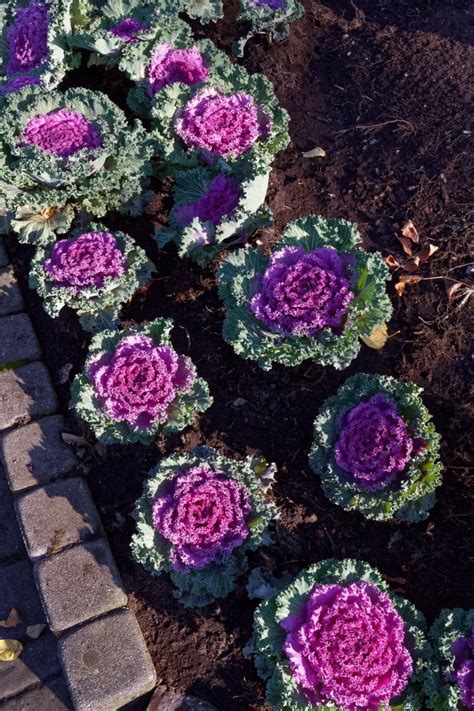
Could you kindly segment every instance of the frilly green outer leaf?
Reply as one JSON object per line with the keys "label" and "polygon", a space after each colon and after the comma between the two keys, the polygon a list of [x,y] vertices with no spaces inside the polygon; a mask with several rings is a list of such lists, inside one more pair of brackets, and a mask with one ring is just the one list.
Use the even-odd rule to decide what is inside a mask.
{"label": "frilly green outer leaf", "polygon": [[315,707],[299,694],[290,671],[287,659],[283,651],[285,633],[280,624],[282,620],[299,610],[315,585],[332,584],[348,585],[359,580],[373,584],[382,591],[388,594],[395,608],[405,622],[406,636],[405,642],[414,661],[414,671],[406,691],[390,704],[392,711],[418,711],[421,707],[421,701],[424,679],[432,672],[432,652],[425,634],[426,623],[424,617],[407,601],[390,592],[378,571],[362,561],[348,559],[340,560],[328,559],[311,566],[299,574],[293,583],[281,592],[261,603],[255,612],[254,621],[253,649],[256,655],[256,664],[260,674],[267,679],[267,698],[272,707],[281,711],[345,711],[333,704]]}
{"label": "frilly green outer leaf", "polygon": [[[324,492],[329,499],[346,510],[356,510],[369,519],[384,521],[396,518],[410,522],[414,522],[425,519],[435,502],[435,489],[442,483],[442,465],[439,458],[440,437],[436,431],[430,414],[420,398],[422,389],[411,382],[400,382],[391,377],[358,373],[343,384],[336,394],[324,402],[314,424],[314,437],[309,459],[311,467],[320,477]],[[339,424],[341,416],[361,402],[379,392],[394,400],[411,431],[426,442],[426,447],[418,454],[413,456],[405,472],[400,487],[386,490],[370,491],[357,487],[337,465],[333,451],[339,436]]]}
{"label": "frilly green outer leaf", "polygon": [[474,626],[474,609],[466,610],[455,608],[453,609],[443,609],[429,630],[429,637],[434,651],[435,667],[432,674],[426,677],[425,687],[428,703],[428,708],[434,711],[461,711],[466,708],[462,703],[459,689],[456,683],[447,681],[447,676],[454,671],[454,656],[452,652],[452,645],[460,637],[470,637]]}
{"label": "frilly green outer leaf", "polygon": [[[58,287],[43,266],[46,259],[50,258],[53,245],[37,249],[31,264],[29,279],[29,286],[36,291],[43,300],[43,306],[48,315],[55,319],[65,305],[76,311],[85,330],[94,331],[102,330],[106,327],[112,328],[118,325],[118,314],[123,304],[130,300],[136,291],[148,282],[154,267],[144,252],[131,237],[120,231],[113,232],[118,247],[126,259],[125,273],[115,278],[107,277],[102,287],[92,285],[82,288],[78,294],[72,287]],[[70,235],[71,239],[78,237],[85,232],[111,232],[103,224],[90,223],[87,228],[73,231]]]}
{"label": "frilly green outer leaf", "polygon": [[216,54],[213,61],[214,70],[204,83],[189,87],[182,84],[173,84],[164,88],[154,96],[151,109],[152,133],[159,146],[160,153],[171,167],[196,167],[204,163],[209,165],[209,155],[200,150],[188,150],[173,129],[177,115],[194,95],[205,87],[216,87],[225,93],[245,92],[253,96],[255,101],[272,121],[272,129],[266,137],[259,138],[250,150],[237,158],[226,159],[228,163],[237,164],[244,170],[251,170],[262,175],[268,173],[275,155],[286,148],[289,142],[288,126],[289,117],[286,111],[280,107],[271,82],[261,74],[249,74],[242,66],[230,64],[227,60],[216,65]]}
{"label": "frilly green outer leaf", "polygon": [[[156,147],[138,120],[129,126],[125,115],[105,94],[85,89],[70,89],[63,93],[56,92],[48,93],[37,87],[26,87],[6,99],[0,118],[0,164],[2,168],[2,177],[0,181],[0,203],[12,219],[12,227],[20,230],[19,240],[46,244],[54,238],[54,230],[64,231],[63,223],[54,224],[54,216],[80,209],[99,217],[114,209],[123,209],[144,191],[151,171],[150,159]],[[23,131],[30,118],[62,108],[77,111],[98,127],[101,133],[102,145],[92,151],[84,149],[65,159],[52,153],[43,152],[38,147],[21,143]]]}
{"label": "frilly green outer leaf", "polygon": [[379,253],[369,254],[360,247],[361,239],[355,224],[343,220],[309,216],[289,224],[283,235],[274,246],[273,251],[296,245],[308,251],[327,246],[333,247],[337,252],[354,254],[356,260],[351,287],[356,296],[349,306],[347,324],[341,335],[336,335],[329,329],[322,329],[319,338],[299,337],[285,337],[272,332],[254,316],[248,306],[254,294],[254,276],[265,272],[270,260],[256,249],[242,249],[227,256],[221,265],[219,272],[220,294],[226,309],[226,316],[223,329],[223,337],[241,357],[257,361],[263,369],[270,369],[274,362],[293,367],[310,358],[322,365],[332,365],[338,369],[346,368],[357,355],[360,349],[359,337],[370,333],[375,326],[386,322],[391,317],[392,307],[386,292],[385,282],[389,279],[389,272]]}
{"label": "frilly green outer leaf", "polygon": [[[248,567],[246,553],[266,544],[268,535],[268,527],[275,514],[275,506],[264,498],[258,486],[258,480],[249,460],[238,461],[227,458],[214,449],[203,446],[193,449],[190,454],[176,453],[164,459],[149,473],[144,485],[143,493],[136,503],[133,517],[137,520],[136,531],[131,542],[132,555],[143,567],[153,574],[169,573],[176,587],[175,597],[186,606],[197,607],[208,604],[218,598],[225,597],[235,588],[236,580]],[[228,476],[246,487],[252,499],[253,507],[249,517],[249,535],[243,544],[211,565],[185,574],[173,571],[169,559],[171,545],[166,539],[156,532],[152,525],[152,504],[159,490],[182,469],[201,465],[206,463],[216,470],[226,472]]]}
{"label": "frilly green outer leaf", "polygon": [[303,15],[304,9],[301,3],[296,0],[285,0],[285,7],[273,11],[269,6],[264,4],[260,5],[256,4],[253,0],[240,0],[240,11],[237,19],[250,23],[250,32],[244,37],[237,42],[234,48],[239,56],[243,56],[243,51],[246,43],[250,38],[257,34],[265,34],[270,35],[271,39],[277,42],[287,38],[289,33],[289,25]]}
{"label": "frilly green outer leaf", "polygon": [[160,432],[167,433],[179,431],[193,423],[196,413],[203,412],[211,406],[212,400],[207,383],[201,378],[196,378],[191,392],[178,395],[170,405],[167,422],[163,425],[157,423],[153,428],[145,430],[128,424],[127,422],[111,420],[101,407],[92,385],[87,375],[90,365],[104,352],[113,352],[122,338],[138,333],[150,337],[158,345],[172,346],[170,334],[174,323],[169,319],[158,318],[146,325],[138,326],[122,331],[105,330],[98,333],[92,339],[85,364],[81,373],[74,379],[71,390],[71,406],[79,417],[87,423],[99,440],[107,444],[127,444],[137,442],[147,445],[151,443]]}

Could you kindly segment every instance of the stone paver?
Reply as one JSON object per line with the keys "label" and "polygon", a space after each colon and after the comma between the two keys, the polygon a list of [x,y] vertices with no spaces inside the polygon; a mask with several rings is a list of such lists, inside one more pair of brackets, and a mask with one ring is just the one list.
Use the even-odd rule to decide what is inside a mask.
{"label": "stone paver", "polygon": [[[8,558],[25,553],[23,544],[19,528],[16,522],[13,501],[13,497],[9,489],[1,463],[0,464],[0,562]],[[1,570],[0,572],[0,586],[1,584]]]}
{"label": "stone paver", "polygon": [[47,417],[7,433],[0,440],[0,456],[3,462],[7,478],[11,489],[16,492],[29,488],[35,485],[43,485],[71,471],[77,465],[77,460],[71,448],[62,441],[61,434],[64,429],[64,422],[61,416]]}
{"label": "stone paver", "polygon": [[48,680],[39,687],[30,690],[18,696],[7,701],[0,705],[0,711],[72,711],[73,707],[69,694],[66,683],[63,677],[59,677]]}
{"label": "stone paver", "polygon": [[76,711],[114,711],[137,697],[150,691],[155,684],[156,674],[135,616],[128,610],[119,610],[62,635],[59,641],[59,654],[68,683],[69,689]]}
{"label": "stone paver", "polygon": [[5,249],[4,243],[2,238],[0,236],[0,267],[6,266],[9,262],[8,256]]}
{"label": "stone paver", "polygon": [[46,368],[42,362],[35,362],[30,364],[13,369],[0,372],[0,430],[6,429],[18,424],[23,424],[34,417],[53,413],[57,406],[57,400]]}
{"label": "stone paver", "polygon": [[0,317],[0,366],[20,361],[31,361],[39,359],[41,355],[39,344],[30,319],[27,314],[23,313]]}
{"label": "stone paver", "polygon": [[23,640],[24,647],[20,656],[14,661],[0,664],[0,702],[16,695],[61,672],[59,660],[57,653],[57,640],[46,628],[37,640],[27,638]]}
{"label": "stone paver", "polygon": [[30,562],[26,559],[9,565],[5,565],[0,568],[0,619],[6,619],[10,610],[14,607],[20,615],[21,623],[14,628],[2,628],[1,633],[2,638],[20,639],[24,636],[27,626],[45,622],[45,615],[38,595],[36,590]]}
{"label": "stone paver", "polygon": [[126,605],[127,599],[120,576],[108,545],[104,539],[99,539],[64,550],[49,558],[43,559],[35,565],[35,575],[51,630],[57,633],[114,609]]}
{"label": "stone paver", "polygon": [[20,289],[11,268],[7,269],[0,269],[0,316],[16,313],[23,309],[23,301]]}
{"label": "stone paver", "polygon": [[15,504],[23,535],[30,558],[35,559],[57,552],[67,546],[83,542],[101,533],[101,522],[86,482],[80,478],[72,478],[51,483],[44,487],[31,490],[18,497]]}

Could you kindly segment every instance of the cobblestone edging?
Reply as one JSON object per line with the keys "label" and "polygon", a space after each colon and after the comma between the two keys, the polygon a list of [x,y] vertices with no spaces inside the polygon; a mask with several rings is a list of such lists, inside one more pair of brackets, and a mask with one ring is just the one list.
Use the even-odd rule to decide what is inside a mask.
{"label": "cobblestone edging", "polygon": [[[62,441],[63,419],[56,413],[57,399],[46,368],[40,360],[40,348],[29,317],[23,311],[23,301],[0,238],[0,620],[12,606],[20,612],[23,627],[46,620],[51,631],[45,630],[37,640],[28,641],[19,660],[0,665],[0,711],[35,708],[39,711],[57,711],[74,708],[78,711],[114,711],[152,690],[156,681],[156,674],[135,616],[127,607],[127,597],[86,481],[73,473],[77,464],[74,452]],[[0,629],[1,637],[18,637],[19,631]],[[30,562],[25,556],[21,536]],[[34,591],[33,578],[40,596]],[[17,530],[14,511],[21,533]]]}

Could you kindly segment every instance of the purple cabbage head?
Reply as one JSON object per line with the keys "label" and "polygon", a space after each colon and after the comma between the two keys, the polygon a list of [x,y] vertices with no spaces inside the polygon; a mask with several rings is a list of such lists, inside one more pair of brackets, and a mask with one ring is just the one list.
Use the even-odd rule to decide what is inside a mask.
{"label": "purple cabbage head", "polygon": [[236,157],[250,150],[257,139],[268,134],[271,128],[271,120],[258,106],[251,95],[243,92],[232,94],[225,94],[215,87],[204,88],[188,101],[176,119],[175,128],[177,133],[189,149],[203,149],[215,155],[227,157]]}
{"label": "purple cabbage head", "polygon": [[360,581],[345,587],[337,584],[325,585],[316,585],[299,611],[280,623],[287,633],[283,649],[288,658],[291,672],[301,693],[307,697],[311,704],[321,706],[332,703],[348,711],[375,711],[402,693],[406,687],[413,670],[413,661],[405,643],[405,624],[387,595],[371,584]]}
{"label": "purple cabbage head", "polygon": [[101,146],[101,137],[99,129],[91,122],[86,120],[81,113],[64,109],[58,109],[47,114],[35,116],[28,121],[23,133],[23,139],[26,144],[35,145],[43,151],[63,157],[68,157],[85,148],[92,150]]}
{"label": "purple cabbage head", "polygon": [[24,75],[13,78],[4,84],[0,86],[0,97],[10,93],[14,93],[20,90],[25,86],[40,85],[41,83],[41,77],[35,76]]}
{"label": "purple cabbage head", "polygon": [[179,572],[184,572],[205,567],[214,562],[219,556],[230,554],[234,548],[242,544],[248,535],[249,531],[246,519],[252,508],[251,498],[246,488],[223,473],[212,469],[207,465],[201,465],[178,473],[163,494],[158,494],[153,505],[152,519],[154,528],[172,544],[170,559],[174,569]]}
{"label": "purple cabbage head", "polygon": [[26,72],[39,66],[48,56],[48,29],[51,16],[48,10],[48,5],[42,2],[33,1],[26,7],[16,9],[14,22],[8,29],[6,38],[8,46],[8,61],[6,71],[9,75],[22,72]]}
{"label": "purple cabbage head", "polygon": [[190,86],[204,81],[209,73],[209,69],[203,57],[197,48],[175,49],[168,43],[156,45],[147,72],[148,92],[151,97],[164,87],[174,83],[182,83]]}
{"label": "purple cabbage head", "polygon": [[344,414],[340,421],[339,438],[334,448],[335,459],[339,467],[353,477],[358,485],[367,490],[375,490],[388,486],[405,468],[413,455],[419,452],[424,443],[419,439],[412,439],[407,425],[401,416],[394,401],[379,393],[368,400],[359,404]]}
{"label": "purple cabbage head", "polygon": [[452,644],[452,652],[454,656],[454,671],[449,676],[449,680],[456,683],[458,685],[463,706],[469,709],[474,709],[474,626],[469,637],[460,637]]}
{"label": "purple cabbage head", "polygon": [[53,245],[51,256],[44,261],[43,268],[50,276],[57,287],[71,287],[74,293],[79,293],[83,287],[90,286],[102,287],[106,278],[116,278],[123,274],[125,267],[125,257],[117,245],[115,237],[111,234],[106,232],[83,233],[78,238],[60,240]]}
{"label": "purple cabbage head", "polygon": [[341,256],[331,247],[318,248],[310,252],[296,246],[284,248],[272,254],[268,268],[260,279],[256,293],[250,303],[251,312],[274,332],[287,336],[315,337],[322,328],[340,328],[354,294],[350,289],[348,278],[348,263],[346,258]]}
{"label": "purple cabbage head", "polygon": [[148,29],[148,24],[140,22],[132,18],[125,18],[109,29],[109,33],[121,39],[127,43],[131,43],[139,41],[137,35],[138,33]]}
{"label": "purple cabbage head", "polygon": [[256,6],[256,7],[260,7],[267,8],[273,11],[281,10],[285,8],[286,4],[286,0],[252,0],[252,4]]}
{"label": "purple cabbage head", "polygon": [[186,227],[197,217],[202,222],[210,222],[217,227],[224,217],[232,215],[237,207],[243,195],[243,190],[238,182],[224,174],[219,174],[211,180],[207,187],[206,192],[197,200],[191,203],[182,204],[176,207],[173,212],[174,218],[181,227]]}
{"label": "purple cabbage head", "polygon": [[169,408],[178,395],[190,391],[196,378],[196,371],[189,358],[179,355],[169,346],[156,345],[150,337],[142,335],[131,335],[122,339],[115,348],[114,352],[104,352],[90,365],[87,375],[92,384],[100,404],[110,419],[118,421],[124,421],[133,426],[143,429],[149,429],[167,421],[169,414]]}

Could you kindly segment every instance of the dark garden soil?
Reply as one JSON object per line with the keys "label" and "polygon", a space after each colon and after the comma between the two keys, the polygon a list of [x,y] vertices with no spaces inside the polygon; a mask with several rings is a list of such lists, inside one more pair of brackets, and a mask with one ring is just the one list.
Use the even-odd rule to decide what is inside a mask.
{"label": "dark garden soil", "polygon": [[[408,286],[401,298],[389,285],[395,313],[389,325],[390,339],[382,352],[363,347],[358,359],[343,373],[308,362],[295,369],[276,367],[269,373],[236,356],[220,337],[224,313],[216,292],[215,267],[203,270],[190,261],[177,258],[174,246],[159,252],[152,239],[154,228],[166,224],[170,185],[155,184],[156,195],[142,220],[111,216],[107,224],[130,232],[154,260],[158,270],[152,283],[124,309],[123,319],[138,322],[164,315],[175,319],[174,344],[192,358],[214,394],[214,405],[185,433],[150,447],[82,447],[82,465],[100,510],[133,606],[153,656],[160,685],[192,693],[227,711],[266,709],[263,684],[241,652],[250,635],[254,603],[246,598],[244,583],[228,599],[199,611],[187,611],[175,603],[167,577],[153,578],[132,562],[128,545],[134,527],[130,514],[146,473],[163,453],[205,442],[236,458],[256,449],[278,465],[279,474],[273,494],[281,512],[274,545],[253,556],[252,563],[275,572],[294,571],[326,557],[358,557],[378,567],[394,588],[420,608],[430,620],[445,606],[472,607],[473,552],[473,480],[469,444],[472,413],[468,390],[474,367],[469,349],[469,305],[448,297],[443,278]],[[431,242],[440,249],[418,272],[425,277],[450,277],[469,283],[472,272],[469,236],[474,220],[468,192],[472,184],[472,107],[474,80],[474,8],[468,0],[328,0],[323,4],[305,0],[306,15],[293,25],[289,41],[271,46],[263,38],[248,44],[244,65],[252,71],[262,72],[273,81],[279,98],[291,115],[291,146],[276,159],[268,198],[275,215],[275,226],[256,235],[269,248],[289,220],[315,213],[358,222],[367,248],[403,259],[401,244],[396,240],[406,219],[412,219],[424,244]],[[307,463],[313,420],[322,402],[350,375],[358,371],[385,373],[423,385],[426,402],[442,435],[445,478],[429,520],[418,525],[369,523],[357,514],[348,514],[328,502]],[[68,411],[70,381],[82,366],[89,338],[71,314],[64,313],[55,322],[45,315],[35,294],[26,291],[25,280],[32,250],[9,242],[48,366],[54,376],[70,431],[94,439]],[[127,84],[115,73],[77,71],[72,81],[104,90],[123,106]],[[235,3],[229,1],[225,20],[206,33],[226,49],[238,34]],[[325,148],[326,158],[302,158],[301,153],[317,146]]]}

